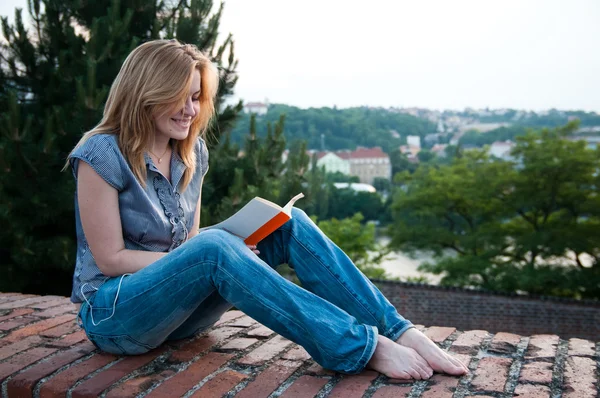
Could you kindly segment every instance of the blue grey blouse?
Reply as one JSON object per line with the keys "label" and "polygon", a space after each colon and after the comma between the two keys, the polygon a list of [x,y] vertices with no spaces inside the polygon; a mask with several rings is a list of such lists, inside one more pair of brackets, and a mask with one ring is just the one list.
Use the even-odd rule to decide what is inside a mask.
{"label": "blue grey blouse", "polygon": [[[149,156],[145,154],[147,176],[145,188],[139,183],[119,148],[116,134],[99,134],[91,137],[68,157],[76,179],[79,160],[85,161],[109,184],[118,191],[119,208],[125,245],[125,249],[164,252],[171,251],[187,240],[188,232],[192,227],[201,188],[202,179],[208,170],[208,152],[205,142],[199,137],[196,147],[197,167],[192,179],[184,192],[180,192],[179,184],[186,167],[180,157],[174,151],[171,157],[171,183],[160,173]],[[94,291],[109,278],[100,271],[92,255],[82,228],[76,192],[75,203],[77,250],[71,301],[75,303],[82,302],[84,298]]]}

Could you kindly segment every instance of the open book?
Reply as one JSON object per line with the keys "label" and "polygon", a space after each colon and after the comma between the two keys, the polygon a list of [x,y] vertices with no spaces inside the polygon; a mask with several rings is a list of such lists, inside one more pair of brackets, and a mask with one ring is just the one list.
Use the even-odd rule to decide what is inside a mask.
{"label": "open book", "polygon": [[200,229],[200,232],[210,229],[217,228],[227,231],[243,239],[247,245],[255,245],[293,217],[291,214],[294,203],[305,196],[301,193],[291,199],[283,208],[272,202],[259,197],[254,198],[241,209],[233,215],[220,223]]}

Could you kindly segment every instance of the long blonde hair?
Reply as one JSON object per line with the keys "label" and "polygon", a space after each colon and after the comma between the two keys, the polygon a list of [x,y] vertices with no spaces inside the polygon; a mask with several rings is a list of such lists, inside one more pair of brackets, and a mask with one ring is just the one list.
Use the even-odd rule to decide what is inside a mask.
{"label": "long blonde hair", "polygon": [[176,40],[155,40],[144,43],[136,48],[128,55],[112,85],[104,109],[103,117],[99,124],[83,135],[74,150],[96,134],[108,133],[117,135],[119,147],[137,179],[144,187],[146,179],[146,167],[144,154],[153,142],[155,128],[154,117],[166,115],[184,107],[191,85],[193,70],[199,70],[201,79],[200,111],[192,121],[188,136],[183,140],[174,142],[173,148],[181,158],[186,167],[181,183],[181,190],[185,189],[193,177],[197,161],[194,146],[199,136],[204,137],[209,123],[214,113],[214,100],[218,87],[218,71],[212,62],[194,45],[180,43]]}

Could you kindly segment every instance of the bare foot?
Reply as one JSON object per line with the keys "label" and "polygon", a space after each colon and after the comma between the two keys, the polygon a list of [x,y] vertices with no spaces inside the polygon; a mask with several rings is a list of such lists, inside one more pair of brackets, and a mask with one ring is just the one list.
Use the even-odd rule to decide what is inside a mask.
{"label": "bare foot", "polygon": [[367,366],[372,369],[384,374],[390,378],[405,379],[429,379],[433,374],[433,370],[421,356],[413,349],[408,347],[402,346],[383,336],[379,335],[377,345],[374,353]]}
{"label": "bare foot", "polygon": [[468,373],[468,368],[461,362],[440,348],[425,335],[415,328],[410,328],[400,336],[396,343],[414,349],[419,355],[423,357],[434,371],[459,376]]}

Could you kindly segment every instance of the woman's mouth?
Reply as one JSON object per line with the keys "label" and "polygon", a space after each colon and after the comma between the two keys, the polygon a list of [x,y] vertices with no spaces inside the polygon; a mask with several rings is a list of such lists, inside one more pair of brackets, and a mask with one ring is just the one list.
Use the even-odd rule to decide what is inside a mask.
{"label": "woman's mouth", "polygon": [[172,121],[178,126],[182,129],[186,129],[190,127],[191,123],[191,118],[171,118]]}

